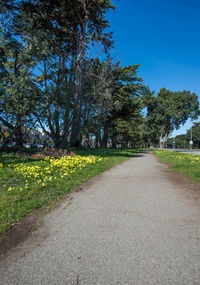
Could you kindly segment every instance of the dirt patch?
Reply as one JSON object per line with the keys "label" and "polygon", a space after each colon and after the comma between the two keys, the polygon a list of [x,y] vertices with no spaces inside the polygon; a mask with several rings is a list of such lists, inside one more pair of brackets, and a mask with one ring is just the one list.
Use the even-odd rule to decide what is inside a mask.
{"label": "dirt patch", "polygon": [[40,218],[39,212],[38,214],[36,210],[36,212],[31,214],[25,218],[21,220],[18,224],[13,225],[9,230],[2,234],[1,233],[1,237],[5,239],[0,243],[0,256],[1,258],[5,256],[9,250],[13,249],[14,248],[21,242],[28,238],[32,232],[32,231],[38,227],[38,222]]}
{"label": "dirt patch", "polygon": [[167,169],[169,170],[165,170],[166,175],[169,180],[174,184],[177,184],[182,187],[181,188],[182,191],[181,191],[187,199],[192,200],[197,204],[200,205],[200,184],[194,181],[187,177],[183,174],[175,170],[173,170]]}
{"label": "dirt patch", "polygon": [[[45,215],[58,208],[65,202],[68,202],[72,200],[72,195],[68,194],[69,195],[65,194],[63,196],[56,200],[51,201],[50,203],[42,208],[34,210],[33,211],[33,212],[14,225],[8,230],[4,233],[0,234],[0,239],[3,239],[0,243],[0,259],[4,258],[10,250],[12,250],[16,248],[19,244],[23,242],[29,238],[35,242],[41,238],[44,239],[43,233],[48,233],[47,225],[46,227],[43,222],[44,218],[44,214]],[[43,231],[39,231],[40,228],[44,228]]]}

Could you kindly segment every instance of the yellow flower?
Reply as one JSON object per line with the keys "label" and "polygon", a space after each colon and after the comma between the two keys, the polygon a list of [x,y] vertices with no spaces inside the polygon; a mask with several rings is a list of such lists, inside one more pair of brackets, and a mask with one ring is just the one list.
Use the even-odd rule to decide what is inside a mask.
{"label": "yellow flower", "polygon": [[62,157],[58,159],[51,157],[46,157],[43,161],[37,162],[37,165],[27,166],[22,163],[15,165],[8,165],[11,167],[19,174],[24,178],[26,184],[25,188],[28,188],[28,182],[40,184],[44,187],[45,185],[45,181],[49,181],[55,180],[59,177],[63,178],[75,172],[79,169],[85,168],[88,164],[95,164],[105,158],[94,156],[76,156],[72,157],[68,156]]}

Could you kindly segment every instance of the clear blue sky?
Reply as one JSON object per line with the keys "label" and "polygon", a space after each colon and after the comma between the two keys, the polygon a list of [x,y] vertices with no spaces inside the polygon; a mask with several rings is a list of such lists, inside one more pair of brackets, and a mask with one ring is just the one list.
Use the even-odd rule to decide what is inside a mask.
{"label": "clear blue sky", "polygon": [[[108,18],[112,29],[114,33],[113,37],[115,41],[115,50],[112,51],[112,56],[124,65],[135,64],[141,64],[139,75],[144,79],[144,83],[157,92],[160,88],[164,87],[173,91],[189,90],[196,93],[200,97],[200,0],[112,0],[117,7],[116,12],[109,12]],[[190,121],[178,131],[172,134],[185,133],[185,130],[190,128],[191,123]]]}

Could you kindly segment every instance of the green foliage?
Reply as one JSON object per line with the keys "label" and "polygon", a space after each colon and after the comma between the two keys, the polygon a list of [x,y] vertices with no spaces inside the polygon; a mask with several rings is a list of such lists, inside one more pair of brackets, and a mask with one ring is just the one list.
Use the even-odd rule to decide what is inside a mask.
{"label": "green foliage", "polygon": [[148,112],[146,120],[146,127],[147,131],[152,139],[153,143],[156,143],[156,140],[160,139],[160,146],[164,145],[167,140],[169,136],[173,131],[173,130],[178,129],[181,125],[185,123],[188,118],[194,119],[198,117],[199,113],[199,104],[197,95],[194,93],[190,93],[189,91],[175,92],[170,91],[164,88],[162,88],[156,97],[155,96],[148,106]]}
{"label": "green foliage", "polygon": [[123,148],[128,147],[141,147],[142,144],[143,146],[142,135],[142,127],[141,129],[142,123],[142,118],[140,114],[138,114],[140,113],[136,114],[127,120],[118,119],[115,124],[114,129],[115,134],[116,138],[116,144],[121,145]]}
{"label": "green foliage", "polygon": [[39,90],[34,81],[34,77],[33,70],[36,64],[31,54],[29,47],[24,45],[21,41],[14,36],[11,32],[13,25],[9,22],[4,19],[1,19],[0,40],[0,109],[0,122],[10,130],[16,138],[16,142],[20,145],[22,142],[22,138],[23,128],[31,123],[33,111],[37,109],[39,100],[40,100]]}
{"label": "green foliage", "polygon": [[[126,67],[121,67],[118,62],[115,65],[109,57],[105,62],[101,62],[97,59],[94,59],[86,64],[84,97],[83,129],[86,133],[88,130],[96,136],[96,146],[106,146],[108,139],[112,139],[112,145],[121,144],[128,146],[128,142],[132,143],[138,140],[138,131],[137,136],[135,131],[140,129],[138,125],[141,121],[141,111],[143,106],[142,79],[137,76],[137,70],[140,65],[134,65]],[[127,131],[127,135],[125,139],[125,130]],[[102,128],[104,133],[102,138]],[[125,141],[123,142],[123,137]]]}
{"label": "green foliage", "polygon": [[[186,148],[190,148],[190,144],[191,138],[193,142],[192,148],[199,149],[200,149],[200,123],[194,123],[191,131],[191,128],[188,130],[186,134],[179,135],[174,138],[169,140],[168,143],[169,146],[172,146],[172,141],[175,140],[175,144],[174,144],[177,149],[177,147]],[[191,137],[192,135],[192,138]]]}
{"label": "green foliage", "polygon": [[112,44],[111,34],[103,32],[109,26],[108,22],[105,18],[106,11],[114,7],[109,0],[103,1],[99,0],[79,1],[81,0],[72,1],[66,0],[57,2],[49,0],[47,1],[18,1],[18,14],[16,17],[16,31],[23,37],[34,52],[38,62],[37,66],[40,74],[37,78],[37,82],[43,94],[41,112],[35,114],[40,125],[44,132],[53,139],[56,146],[66,146],[69,139],[69,130],[76,136],[79,131],[82,110],[84,62],[86,58],[86,51],[91,47],[90,43],[100,42],[103,46],[106,53]]}
{"label": "green foliage", "polygon": [[[142,84],[142,80],[138,75],[139,65],[122,66],[118,63],[114,63],[108,54],[113,45],[112,33],[108,32],[109,24],[105,14],[110,10],[115,8],[110,0],[71,0],[55,1],[51,0],[15,1],[7,1],[1,0],[0,24],[0,121],[2,128],[8,130],[15,139],[20,147],[25,137],[32,127],[41,129],[54,143],[56,147],[80,146],[81,142],[85,140],[87,145],[91,144],[87,142],[95,137],[95,147],[107,147],[108,142],[114,146],[118,144],[125,146],[140,144],[145,145],[156,144],[160,139],[160,146],[164,145],[172,131],[178,128],[189,118],[195,119],[199,113],[197,96],[188,91],[172,92],[166,89],[161,89],[157,96],[147,87]],[[90,58],[89,53],[96,49],[103,51],[98,58]],[[147,107],[147,115],[144,120],[143,109]]]}
{"label": "green foliage", "polygon": [[[194,125],[192,127],[192,134],[193,148],[196,148],[200,149],[200,123],[194,123]],[[191,129],[187,131],[186,136],[186,140],[189,142],[191,139]]]}

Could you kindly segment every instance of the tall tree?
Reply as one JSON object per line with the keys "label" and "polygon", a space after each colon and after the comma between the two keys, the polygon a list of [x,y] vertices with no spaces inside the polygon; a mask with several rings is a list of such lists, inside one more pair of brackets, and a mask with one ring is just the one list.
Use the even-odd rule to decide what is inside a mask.
{"label": "tall tree", "polygon": [[110,0],[78,0],[75,5],[76,15],[79,30],[78,45],[78,49],[76,65],[75,78],[76,78],[75,83],[74,102],[73,117],[71,137],[71,146],[79,146],[81,141],[80,131],[81,125],[82,110],[83,90],[83,80],[84,62],[84,58],[87,45],[91,40],[100,40],[104,45],[107,50],[111,43],[109,39],[110,34],[106,34],[102,32],[109,26],[107,21],[105,19],[105,14],[110,8],[114,8]]}
{"label": "tall tree", "polygon": [[85,83],[84,95],[83,118],[84,132],[89,132],[96,136],[96,147],[99,146],[107,147],[108,138],[113,136],[112,141],[114,142],[116,135],[115,129],[116,121],[120,119],[126,121],[127,123],[134,119],[141,110],[143,104],[141,99],[143,95],[141,91],[142,88],[141,79],[137,77],[137,71],[138,65],[134,65],[126,67],[121,67],[118,63],[114,64],[110,58],[105,62],[101,62],[97,59],[94,60],[92,64],[87,66],[85,74],[90,74],[84,79]]}
{"label": "tall tree", "polygon": [[48,0],[50,1],[30,1],[32,2],[21,1],[18,6],[19,14],[16,20],[17,23],[16,28],[18,33],[23,36],[29,46],[31,46],[37,60],[37,82],[43,96],[42,97],[40,112],[34,112],[43,131],[53,140],[56,147],[67,147],[70,126],[73,94],[74,86],[74,69],[77,51],[77,25],[73,18],[75,12],[73,9],[73,2],[65,0],[61,2]]}
{"label": "tall tree", "polygon": [[102,139],[103,127],[105,119],[113,103],[112,99],[112,95],[114,88],[116,88],[117,81],[116,78],[116,72],[119,67],[119,63],[114,64],[109,57],[105,62],[102,62],[98,59],[94,59],[86,64],[86,67],[84,73],[84,88],[83,113],[82,128],[82,132],[87,138],[90,132],[96,137],[96,147],[102,146]]}
{"label": "tall tree", "polygon": [[111,91],[111,103],[106,110],[106,114],[104,118],[103,127],[104,136],[103,137],[103,146],[106,147],[108,139],[108,135],[109,129],[114,122],[119,119],[130,120],[133,114],[140,112],[143,105],[142,100],[142,95],[141,91],[142,83],[141,85],[142,79],[137,76],[137,70],[140,65],[132,65],[125,67],[120,67],[115,71],[114,82],[113,87]]}
{"label": "tall tree", "polygon": [[[46,84],[45,90],[47,104],[48,130],[45,131],[58,140],[55,145],[59,146],[68,135],[70,128],[71,134],[71,146],[80,145],[80,130],[82,115],[83,89],[83,75],[86,50],[91,47],[92,42],[101,42],[106,50],[111,44],[111,34],[103,32],[108,27],[108,23],[105,19],[105,15],[106,11],[113,7],[109,0],[78,0],[72,1],[68,0],[60,1],[48,0],[46,1],[22,1],[19,5],[20,13],[18,29],[28,38],[29,43],[34,44],[34,42],[40,43],[43,37],[47,46],[47,52],[43,57],[42,61],[43,69],[42,73],[44,84]],[[61,97],[60,92],[64,85],[69,86],[70,81],[71,94],[65,93],[68,98],[67,103],[63,102],[63,94]],[[62,111],[60,107],[60,103],[66,106],[65,113],[65,122],[62,121],[60,115]],[[49,64],[55,68],[57,67],[56,76],[52,76],[53,73],[50,74]],[[69,115],[70,109],[72,112],[72,126],[69,126]],[[47,72],[51,78],[52,85],[49,79],[45,75]],[[63,134],[60,133],[61,125],[64,126]],[[47,85],[56,86],[54,90]],[[74,71],[73,77],[71,71]],[[53,57],[54,65],[52,62]],[[54,113],[52,116],[52,110]]]}

